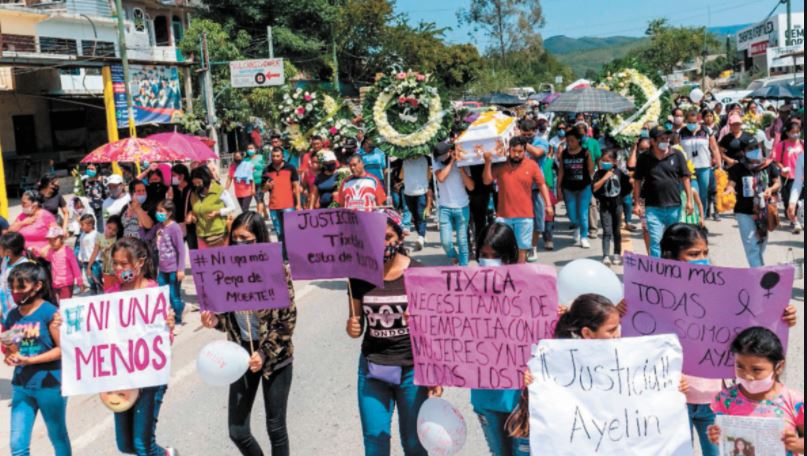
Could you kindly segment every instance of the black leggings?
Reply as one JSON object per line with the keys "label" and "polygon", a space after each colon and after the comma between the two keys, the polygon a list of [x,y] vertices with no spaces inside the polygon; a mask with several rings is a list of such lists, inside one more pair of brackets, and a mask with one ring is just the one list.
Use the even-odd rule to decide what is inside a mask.
{"label": "black leggings", "polygon": [[252,196],[247,196],[249,197],[245,197],[237,198],[239,205],[241,209],[242,213],[247,212],[248,212],[252,201]]}
{"label": "black leggings", "polygon": [[488,209],[491,196],[491,192],[479,192],[470,195],[470,204],[469,206],[471,218],[471,223],[468,228],[472,228],[474,234],[472,248],[475,251],[478,238],[482,232],[488,225]]}
{"label": "black leggings", "polygon": [[286,424],[287,405],[292,381],[292,364],[273,373],[268,380],[262,377],[262,372],[254,373],[249,371],[240,379],[231,385],[229,391],[228,424],[230,438],[244,456],[263,456],[263,452],[250,431],[250,416],[259,385],[262,383],[267,429],[272,448],[271,456],[289,456],[290,452],[288,435]]}
{"label": "black leggings", "polygon": [[604,234],[602,240],[603,255],[609,255],[611,239],[614,243],[614,255],[621,255],[622,249],[622,239],[621,228],[623,211],[621,202],[609,203],[604,203],[600,200],[600,218]]}

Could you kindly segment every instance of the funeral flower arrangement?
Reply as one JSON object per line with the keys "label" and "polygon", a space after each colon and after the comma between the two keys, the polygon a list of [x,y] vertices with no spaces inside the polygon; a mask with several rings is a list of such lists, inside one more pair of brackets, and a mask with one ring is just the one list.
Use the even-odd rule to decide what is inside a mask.
{"label": "funeral flower arrangement", "polygon": [[354,125],[352,121],[348,119],[340,118],[341,119],[329,120],[326,125],[322,127],[318,130],[317,134],[323,138],[326,138],[330,140],[332,147],[343,144],[346,139],[351,138],[357,138],[359,133],[359,128]]}
{"label": "funeral flower arrangement", "polygon": [[381,149],[393,156],[404,159],[416,156],[430,154],[433,146],[439,141],[448,139],[450,127],[453,117],[444,107],[443,102],[436,88],[431,85],[431,75],[410,71],[395,71],[388,74],[380,74],[376,79],[376,83],[367,93],[364,104],[364,116],[368,129]]}
{"label": "funeral flower arrangement", "polygon": [[280,108],[281,119],[287,127],[287,132],[291,140],[292,147],[298,152],[302,152],[308,149],[310,137],[317,133],[336,113],[339,109],[339,105],[331,96],[315,91],[307,91],[299,88],[295,90],[286,92],[283,96]]}
{"label": "funeral flower arrangement", "polygon": [[[611,130],[619,136],[635,138],[639,136],[644,125],[648,122],[656,122],[662,115],[662,103],[659,90],[650,78],[634,69],[627,68],[615,74],[610,75],[601,82],[597,87],[616,92],[632,100],[637,109],[637,115],[628,122],[622,115],[608,115],[608,123]],[[647,105],[646,109],[642,110]]]}

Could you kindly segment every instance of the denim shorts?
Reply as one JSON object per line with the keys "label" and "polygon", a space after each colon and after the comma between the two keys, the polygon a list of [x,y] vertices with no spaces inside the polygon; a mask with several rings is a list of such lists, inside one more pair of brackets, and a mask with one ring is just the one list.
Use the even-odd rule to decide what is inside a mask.
{"label": "denim shorts", "polygon": [[532,248],[532,243],[534,227],[534,222],[533,218],[499,218],[498,221],[507,225],[513,229],[517,242],[518,246],[520,250],[528,250]]}

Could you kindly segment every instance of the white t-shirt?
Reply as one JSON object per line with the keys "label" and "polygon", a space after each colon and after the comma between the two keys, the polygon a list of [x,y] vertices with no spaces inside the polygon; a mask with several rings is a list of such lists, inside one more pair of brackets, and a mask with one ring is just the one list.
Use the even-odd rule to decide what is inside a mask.
{"label": "white t-shirt", "polygon": [[109,217],[113,216],[120,215],[122,211],[131,201],[131,196],[127,193],[120,197],[121,198],[113,199],[112,197],[108,197],[103,201],[102,208],[102,212],[105,223]]}
{"label": "white t-shirt", "polygon": [[95,247],[98,234],[100,234],[94,230],[89,233],[82,232],[79,238],[79,249],[78,258],[77,258],[79,262],[89,262]]}
{"label": "white t-shirt", "polygon": [[[467,191],[462,178],[461,173],[466,172],[454,165],[444,183],[437,180],[438,200],[439,206],[454,209],[459,209],[467,207],[470,202]],[[443,169],[445,165],[435,160],[434,167],[435,172]]]}
{"label": "white t-shirt", "polygon": [[421,196],[427,193],[429,188],[428,161],[425,156],[419,156],[421,157],[404,160],[403,164],[404,182],[404,195],[409,196]]}

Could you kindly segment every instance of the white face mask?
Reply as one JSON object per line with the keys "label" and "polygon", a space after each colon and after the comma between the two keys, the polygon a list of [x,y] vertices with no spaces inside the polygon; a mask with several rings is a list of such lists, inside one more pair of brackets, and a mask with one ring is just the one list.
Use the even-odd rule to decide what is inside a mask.
{"label": "white face mask", "polygon": [[737,378],[737,383],[742,386],[745,391],[752,395],[757,395],[765,393],[769,391],[773,388],[775,384],[774,373],[770,373],[772,374],[767,378],[762,380],[749,380],[741,378]]}
{"label": "white face mask", "polygon": [[180,183],[180,179],[177,177],[172,177],[172,185],[174,186],[178,186]]}
{"label": "white face mask", "polygon": [[503,265],[503,261],[501,259],[497,258],[480,258],[479,261],[479,266],[482,267],[500,267]]}
{"label": "white face mask", "polygon": [[22,212],[27,215],[30,215],[34,213],[34,206],[27,206],[29,207],[24,207],[22,208]]}

